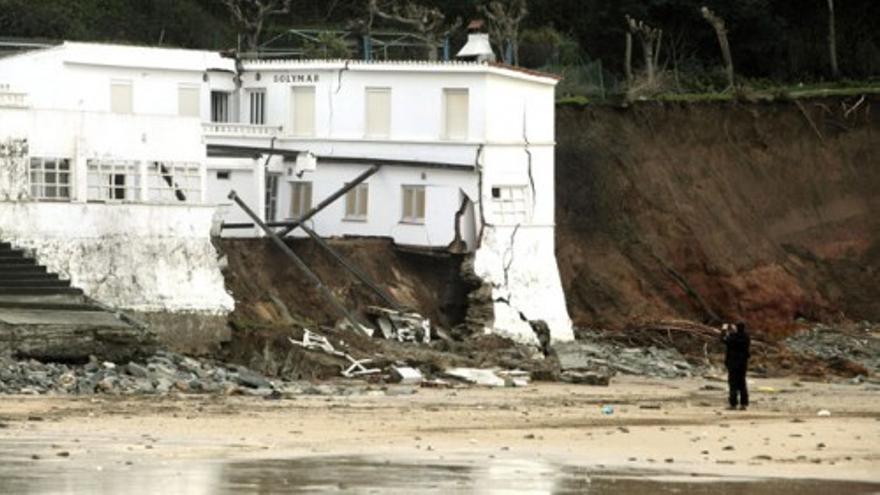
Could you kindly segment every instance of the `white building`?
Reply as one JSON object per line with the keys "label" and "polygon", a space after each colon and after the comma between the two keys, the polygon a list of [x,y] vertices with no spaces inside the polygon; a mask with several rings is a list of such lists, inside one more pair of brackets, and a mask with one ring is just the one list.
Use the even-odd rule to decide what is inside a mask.
{"label": "white building", "polygon": [[[570,339],[572,334],[554,254],[554,77],[493,64],[464,62],[237,61],[212,52],[64,42],[58,47],[0,59],[0,140],[27,140],[26,174],[0,182],[0,193],[6,200],[36,208],[53,207],[56,222],[78,210],[84,223],[124,207],[184,230],[205,228],[203,213],[218,205],[225,223],[246,223],[250,220],[226,198],[231,189],[269,222],[293,221],[372,166],[380,167],[373,175],[309,220],[310,226],[322,236],[383,236],[401,245],[473,251],[476,274],[492,287],[496,320],[486,328],[524,340],[536,340],[528,320],[546,320],[555,339]],[[189,290],[184,299],[220,298],[213,275],[210,291]],[[180,290],[164,286],[145,298],[177,300]],[[223,235],[256,235],[257,229],[223,229]],[[0,214],[0,239],[9,230]],[[162,235],[148,228],[143,235]],[[199,236],[208,232],[189,230]]]}

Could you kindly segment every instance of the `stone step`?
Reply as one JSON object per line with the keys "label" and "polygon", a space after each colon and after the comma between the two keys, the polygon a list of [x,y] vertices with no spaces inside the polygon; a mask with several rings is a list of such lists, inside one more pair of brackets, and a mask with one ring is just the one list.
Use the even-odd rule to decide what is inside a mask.
{"label": "stone step", "polygon": [[59,294],[35,295],[5,294],[7,295],[0,295],[0,304],[6,305],[6,307],[14,307],[21,304],[29,305],[30,304],[41,305],[89,305],[87,300],[82,294]]}
{"label": "stone step", "polygon": [[0,323],[16,326],[37,325],[63,325],[73,327],[126,328],[130,326],[116,317],[112,312],[97,311],[50,310],[42,309],[0,308]]}
{"label": "stone step", "polygon": [[20,249],[16,249],[8,248],[4,249],[0,248],[0,256],[5,257],[25,257],[24,251]]}
{"label": "stone step", "polygon": [[11,265],[37,265],[34,259],[21,256],[14,256],[0,255],[0,264]]}
{"label": "stone step", "polygon": [[11,263],[7,264],[0,264],[0,276],[5,273],[12,272],[23,272],[46,273],[47,271],[46,267],[41,265],[37,265],[33,263]]}
{"label": "stone step", "polygon": [[42,272],[34,270],[32,271],[0,271],[0,281],[5,280],[15,281],[20,280],[59,280],[59,274]]}
{"label": "stone step", "polygon": [[43,295],[66,294],[74,294],[78,295],[83,293],[81,289],[69,287],[0,287],[0,295]]}
{"label": "stone step", "polygon": [[0,288],[65,288],[70,287],[70,281],[68,280],[34,278],[22,279],[17,280],[0,277]]}
{"label": "stone step", "polygon": [[104,311],[104,309],[95,305],[83,303],[36,303],[21,302],[17,303],[0,301],[0,310],[7,309],[34,310],[72,311]]}

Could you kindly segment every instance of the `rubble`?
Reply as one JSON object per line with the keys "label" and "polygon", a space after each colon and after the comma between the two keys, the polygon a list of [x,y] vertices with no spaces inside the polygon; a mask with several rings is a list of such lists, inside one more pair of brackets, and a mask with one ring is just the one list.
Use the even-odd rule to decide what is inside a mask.
{"label": "rubble", "polygon": [[241,387],[256,392],[268,394],[276,388],[276,384],[260,374],[242,366],[195,359],[171,352],[159,351],[142,362],[130,362],[125,364],[92,360],[84,364],[45,363],[34,360],[17,360],[8,355],[0,356],[0,394],[61,394],[84,395],[99,393],[115,395],[130,394],[153,394],[164,395],[172,392],[199,393],[241,393]]}
{"label": "rubble", "polygon": [[863,367],[872,374],[880,374],[880,328],[873,327],[869,324],[863,324],[850,328],[835,328],[827,325],[817,324],[811,328],[798,333],[784,341],[789,350],[800,354],[816,356],[832,363],[838,363],[839,367],[846,366],[846,361],[853,362]]}
{"label": "rubble", "polygon": [[405,312],[373,306],[366,307],[366,312],[375,322],[385,339],[392,339],[401,342],[418,342],[426,344],[430,343],[431,333],[431,325],[429,320],[414,312]]}
{"label": "rubble", "polygon": [[612,342],[601,342],[597,340],[580,340],[573,342],[559,343],[552,345],[558,359],[562,373],[561,378],[572,383],[587,383],[607,386],[607,380],[616,373],[663,378],[681,378],[701,375],[704,370],[691,364],[676,349],[651,346],[644,348],[631,348]]}

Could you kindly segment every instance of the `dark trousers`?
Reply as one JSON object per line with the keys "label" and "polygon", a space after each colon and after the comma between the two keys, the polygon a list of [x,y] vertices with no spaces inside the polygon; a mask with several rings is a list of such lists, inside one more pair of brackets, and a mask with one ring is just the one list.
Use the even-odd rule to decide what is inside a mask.
{"label": "dark trousers", "polygon": [[738,403],[745,407],[749,406],[749,399],[746,378],[746,366],[741,367],[734,367],[728,368],[729,401],[730,407],[736,407]]}

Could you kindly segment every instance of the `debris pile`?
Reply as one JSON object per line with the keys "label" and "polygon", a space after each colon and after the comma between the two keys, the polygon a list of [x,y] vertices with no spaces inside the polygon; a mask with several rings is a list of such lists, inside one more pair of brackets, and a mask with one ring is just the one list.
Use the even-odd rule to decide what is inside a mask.
{"label": "debris pile", "polygon": [[260,374],[242,366],[196,359],[165,351],[159,351],[144,362],[131,362],[123,364],[106,361],[102,362],[94,359],[85,364],[43,363],[35,360],[19,361],[9,356],[0,356],[0,394],[66,394],[85,395],[97,393],[116,394],[166,394],[170,392],[191,393],[210,393],[267,395],[273,392],[276,384]]}
{"label": "debris pile", "polygon": [[799,354],[818,357],[844,367],[848,361],[865,368],[868,373],[877,374],[880,370],[880,329],[867,324],[858,325],[854,327],[845,329],[831,327],[827,325],[819,324],[801,332],[783,341],[789,350]]}
{"label": "debris pile", "polygon": [[574,342],[554,344],[553,348],[559,360],[562,380],[574,383],[582,383],[598,385],[607,385],[611,377],[617,373],[662,378],[679,378],[700,375],[705,371],[702,366],[695,366],[688,362],[676,349],[651,346],[644,348],[626,347],[614,342],[601,342],[597,340],[580,340]]}

